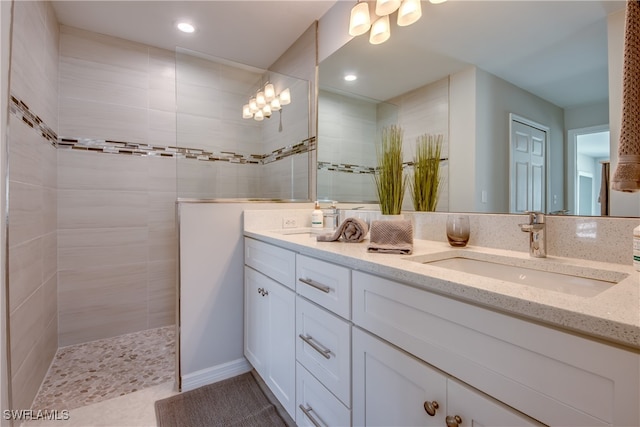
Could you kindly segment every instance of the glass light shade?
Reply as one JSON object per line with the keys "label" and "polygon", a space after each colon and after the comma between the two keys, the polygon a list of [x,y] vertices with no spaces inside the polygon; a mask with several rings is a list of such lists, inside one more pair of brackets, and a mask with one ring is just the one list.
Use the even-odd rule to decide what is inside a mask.
{"label": "glass light shade", "polygon": [[256,98],[251,98],[249,102],[250,109],[252,113],[254,113],[258,111],[259,109],[257,105],[257,103]]}
{"label": "glass light shade", "polygon": [[287,88],[280,93],[279,97],[280,101],[280,105],[285,106],[283,105],[287,105],[291,103],[291,97],[289,88]]}
{"label": "glass light shade", "polygon": [[265,117],[270,117],[272,112],[270,104],[266,104],[262,109],[263,113]]}
{"label": "glass light shade", "polygon": [[243,106],[243,118],[245,119],[252,118],[253,116],[253,114],[248,103]]}
{"label": "glass light shade", "polygon": [[384,16],[388,15],[392,13],[398,9],[400,5],[400,0],[376,0],[376,7],[375,11],[376,15],[380,16]]}
{"label": "glass light shade", "polygon": [[266,85],[264,89],[264,93],[265,99],[267,103],[274,99],[275,95],[275,92],[274,85],[270,83]]}
{"label": "glass light shade", "polygon": [[264,119],[264,115],[261,109],[254,114],[254,119],[257,121],[262,121]]}
{"label": "glass light shade", "polygon": [[389,17],[390,16],[386,15],[381,17],[373,23],[370,34],[369,42],[372,44],[380,44],[384,42],[389,39],[390,35],[390,30]]}
{"label": "glass light shade", "polygon": [[277,97],[270,102],[270,106],[272,111],[278,111],[282,108],[281,107],[280,101],[278,97]]}
{"label": "glass light shade", "polygon": [[261,108],[265,106],[266,105],[266,101],[264,92],[261,91],[257,93],[256,98],[256,103],[258,108]]}
{"label": "glass light shade", "polygon": [[400,26],[407,26],[413,24],[422,16],[420,0],[404,0],[398,12],[397,24]]}
{"label": "glass light shade", "polygon": [[352,9],[351,12],[349,28],[349,34],[354,37],[361,35],[365,33],[370,29],[371,25],[368,3],[365,1],[357,3]]}

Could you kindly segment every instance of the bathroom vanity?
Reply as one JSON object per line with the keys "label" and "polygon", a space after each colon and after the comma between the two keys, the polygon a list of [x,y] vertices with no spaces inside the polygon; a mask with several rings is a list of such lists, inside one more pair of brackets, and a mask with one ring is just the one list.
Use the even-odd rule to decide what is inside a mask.
{"label": "bathroom vanity", "polygon": [[[453,250],[443,242],[416,240],[412,256],[366,253],[366,243],[319,242],[308,230],[245,230],[245,355],[298,425],[432,425],[445,426],[494,425],[513,426],[564,425],[585,426],[640,425],[640,326],[638,273],[630,266],[553,257],[533,262],[526,253],[478,247]],[[519,269],[522,275],[541,270],[552,275],[537,283],[521,284],[489,275],[505,265]],[[469,258],[485,264],[485,270],[473,274],[433,263],[453,258]],[[594,279],[594,283],[565,284],[567,274]]]}

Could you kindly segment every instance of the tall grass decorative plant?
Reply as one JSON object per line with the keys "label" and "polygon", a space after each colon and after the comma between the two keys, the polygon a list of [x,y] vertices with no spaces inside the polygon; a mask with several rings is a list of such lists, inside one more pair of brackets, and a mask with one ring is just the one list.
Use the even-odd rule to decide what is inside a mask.
{"label": "tall grass decorative plant", "polygon": [[438,197],[441,186],[440,167],[440,162],[443,136],[425,134],[420,136],[416,142],[416,150],[414,158],[414,169],[412,178],[410,184],[414,208],[417,211],[435,211],[438,201]]}
{"label": "tall grass decorative plant", "polygon": [[374,176],[379,202],[382,214],[389,215],[395,215],[400,214],[402,206],[407,179],[403,172],[403,155],[402,151],[403,131],[399,126],[393,125],[382,129],[382,144],[376,149],[377,159],[377,169]]}

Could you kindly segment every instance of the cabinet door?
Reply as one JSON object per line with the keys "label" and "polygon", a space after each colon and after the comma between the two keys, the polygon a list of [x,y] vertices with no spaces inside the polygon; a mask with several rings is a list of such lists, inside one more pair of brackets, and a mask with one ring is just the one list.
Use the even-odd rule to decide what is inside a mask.
{"label": "cabinet door", "polygon": [[543,425],[505,405],[453,379],[449,379],[447,386],[447,426],[452,427],[491,426],[498,427],[502,426],[507,427],[511,427],[515,426],[522,427],[526,426],[539,427]]}
{"label": "cabinet door", "polygon": [[291,417],[295,419],[295,293],[277,282],[267,279],[268,283],[265,287],[264,302],[267,306],[266,310],[267,314],[264,322],[267,329],[266,334],[268,338],[268,359],[267,368],[263,378],[271,390],[287,411]]}
{"label": "cabinet door", "polygon": [[246,357],[276,397],[291,416],[295,418],[295,296],[294,292],[249,267],[245,267],[245,323],[244,352]]}
{"label": "cabinet door", "polygon": [[[357,328],[353,328],[353,416],[354,426],[445,426],[447,377],[411,356]],[[427,409],[435,409],[434,415],[428,414]]]}
{"label": "cabinet door", "polygon": [[244,284],[244,354],[247,359],[256,370],[260,376],[264,378],[266,368],[268,347],[265,320],[268,315],[267,309],[268,305],[264,303],[263,291],[268,285],[268,279],[261,274],[250,268],[245,267]]}

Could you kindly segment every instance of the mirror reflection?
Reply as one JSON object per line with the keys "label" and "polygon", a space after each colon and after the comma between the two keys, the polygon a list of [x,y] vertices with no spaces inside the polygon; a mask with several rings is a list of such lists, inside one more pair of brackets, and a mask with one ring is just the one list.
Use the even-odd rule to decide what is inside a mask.
{"label": "mirror reflection", "polygon": [[[391,39],[380,45],[370,45],[367,37],[356,37],[319,64],[317,198],[355,202],[376,202],[372,173],[375,168],[375,147],[380,141],[380,130],[394,122],[404,129],[405,163],[412,161],[416,138],[423,134],[442,134],[444,139],[442,164],[444,187],[436,211],[507,213],[535,209],[550,213],[589,215],[607,214],[607,193],[600,191],[610,153],[609,124],[607,16],[625,9],[624,1],[477,2],[452,1],[437,5],[424,2],[422,19],[409,27],[391,26]],[[411,198],[406,195],[403,209],[412,210]],[[356,75],[356,80],[345,81],[346,74]]]}

